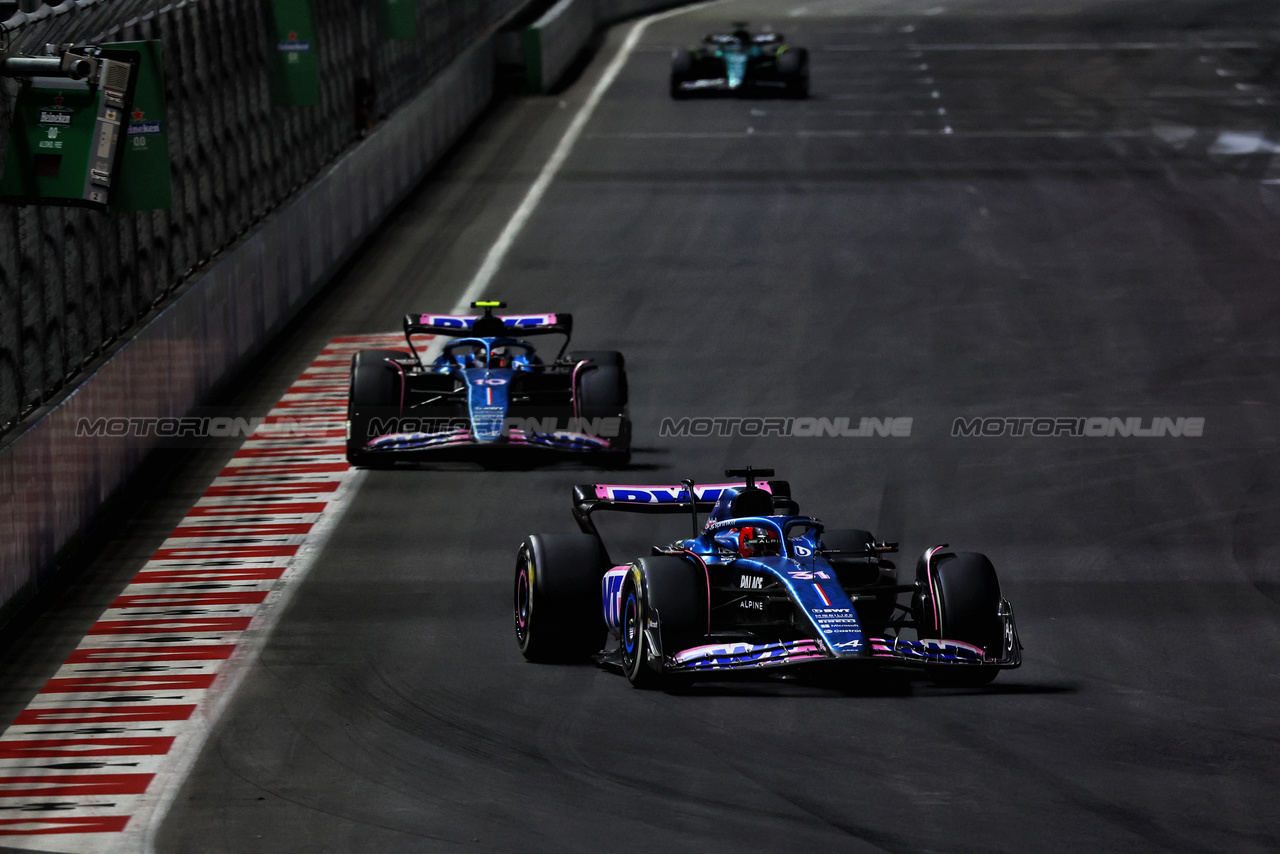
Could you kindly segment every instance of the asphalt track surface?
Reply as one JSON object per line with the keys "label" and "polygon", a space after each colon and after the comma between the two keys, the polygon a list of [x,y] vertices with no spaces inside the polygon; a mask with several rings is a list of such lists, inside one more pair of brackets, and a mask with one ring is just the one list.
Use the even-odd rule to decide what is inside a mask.
{"label": "asphalt track surface", "polygon": [[[521,311],[572,311],[581,348],[619,348],[628,358],[637,449],[632,472],[606,474],[568,465],[522,472],[456,467],[371,472],[198,761],[158,836],[159,852],[686,851],[1273,851],[1280,846],[1280,624],[1277,438],[1280,187],[1270,184],[1280,88],[1272,39],[1280,28],[1262,4],[1085,3],[1081,4],[833,2],[730,2],[655,22],[619,75],[487,291]],[[740,465],[771,466],[790,481],[803,511],[901,543],[906,575],[923,548],[941,542],[990,554],[1018,616],[1026,663],[982,691],[944,690],[921,681],[713,684],[682,694],[641,692],[596,666],[526,665],[515,647],[509,609],[515,548],[527,532],[571,530],[569,491],[574,482],[708,480]],[[617,28],[579,81],[557,96],[502,103],[233,394],[236,405],[263,411],[331,336],[393,329],[406,310],[448,311],[626,33]],[[76,584],[6,644],[0,709],[11,719],[200,492],[232,448],[177,456],[128,524],[96,549]],[[668,51],[734,19],[773,24],[812,52],[813,97],[807,102],[667,99]],[[663,417],[912,417],[910,437],[660,437]],[[1204,417],[1202,437],[952,437],[954,419],[980,417]],[[656,544],[683,534],[664,522],[649,539]]]}

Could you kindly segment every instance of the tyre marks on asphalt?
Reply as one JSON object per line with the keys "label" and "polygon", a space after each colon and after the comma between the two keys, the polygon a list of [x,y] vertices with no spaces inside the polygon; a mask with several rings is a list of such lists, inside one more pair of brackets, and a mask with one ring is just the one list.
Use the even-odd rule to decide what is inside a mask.
{"label": "tyre marks on asphalt", "polygon": [[339,337],[330,342],[286,392],[177,527],[91,628],[72,654],[0,738],[0,843],[35,851],[90,852],[150,851],[152,836],[221,711],[255,659],[285,603],[321,548],[360,477],[345,461],[345,419],[350,357],[356,349],[404,346],[401,334]]}

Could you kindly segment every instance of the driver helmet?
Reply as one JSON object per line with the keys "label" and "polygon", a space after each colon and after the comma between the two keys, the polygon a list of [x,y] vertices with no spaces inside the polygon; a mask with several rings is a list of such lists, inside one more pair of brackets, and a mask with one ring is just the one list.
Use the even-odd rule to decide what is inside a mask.
{"label": "driver helmet", "polygon": [[503,345],[499,347],[495,347],[490,351],[488,366],[489,368],[506,369],[510,368],[512,364],[512,355],[509,349]]}
{"label": "driver helmet", "polygon": [[777,556],[781,554],[781,543],[776,533],[771,528],[751,526],[746,526],[740,530],[738,554],[743,558]]}

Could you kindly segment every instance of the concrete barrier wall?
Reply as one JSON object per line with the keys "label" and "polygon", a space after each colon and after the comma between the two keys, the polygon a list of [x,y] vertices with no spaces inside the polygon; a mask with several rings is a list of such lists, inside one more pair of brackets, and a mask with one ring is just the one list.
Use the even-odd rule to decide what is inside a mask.
{"label": "concrete barrier wall", "polygon": [[76,438],[77,421],[115,415],[136,418],[180,417],[204,400],[239,369],[316,293],[487,105],[494,91],[494,63],[491,42],[486,40],[457,59],[423,91],[307,187],[256,232],[219,258],[132,338],[120,345],[76,392],[38,414],[36,423],[0,451],[0,622],[34,594],[53,572],[56,556],[78,536],[160,440],[154,437]]}
{"label": "concrete barrier wall", "polygon": [[586,46],[597,29],[628,17],[681,5],[681,0],[561,0],[523,32],[523,50],[527,92],[544,93],[553,88]]}
{"label": "concrete barrier wall", "polygon": [[547,91],[559,80],[588,42],[596,26],[593,0],[560,0],[524,32],[524,50],[527,90],[534,93]]}

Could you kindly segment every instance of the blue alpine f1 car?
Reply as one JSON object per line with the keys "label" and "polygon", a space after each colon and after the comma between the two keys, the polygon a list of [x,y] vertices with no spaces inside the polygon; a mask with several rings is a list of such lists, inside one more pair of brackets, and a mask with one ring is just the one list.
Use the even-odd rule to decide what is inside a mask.
{"label": "blue alpine f1 car", "polygon": [[[737,482],[716,484],[640,485],[595,484],[575,486],[573,512],[581,533],[531,535],[520,547],[515,570],[514,611],[516,638],[525,658],[532,661],[580,660],[594,654],[600,663],[619,668],[639,688],[737,673],[762,673],[774,668],[901,666],[922,668],[938,684],[976,687],[1021,664],[1021,649],[1013,614],[988,557],[978,553],[949,551],[945,545],[927,549],[917,563],[914,582],[902,584],[886,555],[898,549],[859,529],[834,530],[800,511],[785,480],[755,481],[774,472],[748,469],[725,472]],[[691,515],[691,537],[672,542],[626,564],[616,564],[607,553],[591,516],[600,510]],[[697,513],[710,511],[704,524]]]}
{"label": "blue alpine f1 car", "polygon": [[[586,457],[610,464],[625,464],[630,452],[630,422],[627,416],[627,385],[624,358],[616,351],[565,352],[573,329],[569,314],[494,315],[506,303],[488,301],[472,303],[483,315],[411,314],[403,319],[408,350],[361,350],[353,356],[347,415],[347,459],[353,466],[384,467],[400,461],[491,458],[499,455]],[[554,334],[565,337],[555,357],[544,360],[526,338]],[[426,336],[450,338],[432,358]]]}
{"label": "blue alpine f1 car", "polygon": [[670,79],[670,96],[678,99],[697,94],[727,93],[760,95],[771,94],[804,99],[809,93],[809,58],[806,48],[788,45],[780,32],[750,33],[744,23],[736,23],[732,32],[707,34],[700,44],[689,49],[677,49],[672,56]]}

